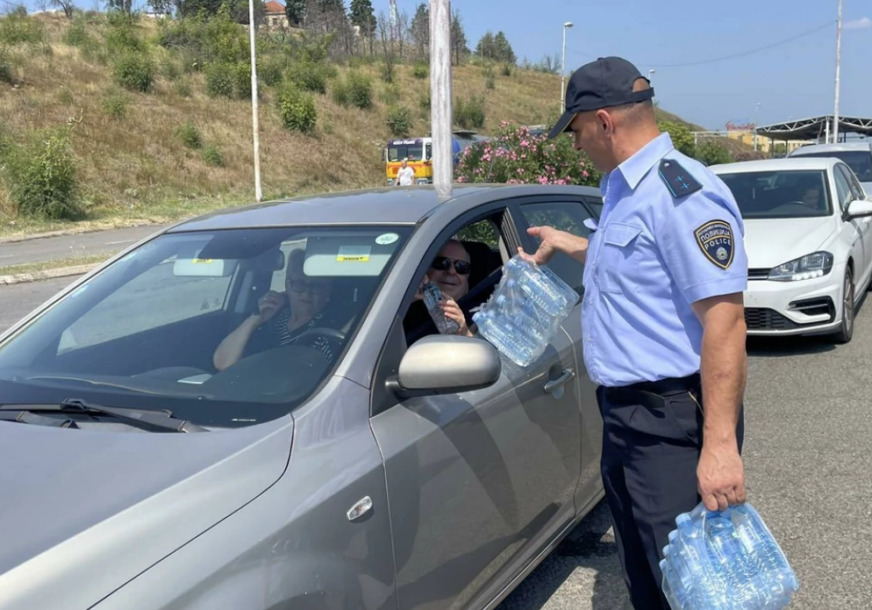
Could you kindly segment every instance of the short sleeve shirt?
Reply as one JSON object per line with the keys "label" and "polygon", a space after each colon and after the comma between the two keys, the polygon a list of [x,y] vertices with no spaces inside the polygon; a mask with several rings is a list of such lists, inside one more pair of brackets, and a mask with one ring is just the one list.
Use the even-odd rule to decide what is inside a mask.
{"label": "short sleeve shirt", "polygon": [[[703,165],[675,150],[668,133],[660,135],[602,179],[604,206],[596,232],[591,235],[584,273],[585,294],[582,309],[585,365],[593,382],[609,387],[690,375],[699,370],[703,327],[690,306],[695,302],[714,296],[743,292],[747,286],[747,259],[743,244],[744,228],[736,202],[727,186]],[[663,162],[680,176],[662,170]]]}

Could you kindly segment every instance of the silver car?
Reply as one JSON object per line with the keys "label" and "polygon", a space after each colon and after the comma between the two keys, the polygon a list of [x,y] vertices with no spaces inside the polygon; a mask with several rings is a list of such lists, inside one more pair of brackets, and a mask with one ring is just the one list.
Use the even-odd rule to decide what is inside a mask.
{"label": "silver car", "polygon": [[[582,187],[461,187],[443,204],[429,188],[375,190],[277,202],[220,212],[176,225],[127,250],[59,294],[0,337],[0,511],[0,609],[331,609],[494,608],[603,497],[600,479],[601,423],[592,386],[582,365],[578,303],[543,355],[526,369],[513,365],[483,339],[423,333],[411,317],[417,287],[445,241],[456,235],[471,253],[470,291],[458,302],[466,312],[484,302],[499,280],[502,263],[522,245],[529,251],[537,247],[525,228],[545,223],[586,234],[585,221],[602,209],[598,191]],[[258,343],[255,329],[235,361],[216,366],[218,348],[262,309],[264,301],[291,290],[311,299],[329,287],[328,304],[285,344]],[[582,266],[559,254],[550,267],[580,293]],[[289,260],[298,260],[305,277],[291,277]]]}

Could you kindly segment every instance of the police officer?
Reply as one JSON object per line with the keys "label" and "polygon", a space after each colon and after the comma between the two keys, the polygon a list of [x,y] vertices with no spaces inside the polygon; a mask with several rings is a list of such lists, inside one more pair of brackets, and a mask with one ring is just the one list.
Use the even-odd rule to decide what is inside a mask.
{"label": "police officer", "polygon": [[598,384],[597,397],[604,424],[601,472],[626,582],[634,608],[670,608],[661,591],[660,558],[676,516],[703,501],[711,511],[744,502],[746,497],[741,449],[743,433],[742,400],[746,377],[745,328],[742,297],[747,283],[747,260],[743,245],[743,225],[735,200],[726,186],[701,164],[675,150],[668,134],[658,132],[650,84],[629,61],[611,56],[584,65],[572,75],[566,94],[566,111],[549,135],[550,139],[566,131],[604,174],[601,184],[605,202],[598,225],[589,240],[548,226],[528,228],[528,233],[542,240],[535,254],[521,254],[543,264],[559,249],[585,264],[582,312],[585,366],[592,380]]}

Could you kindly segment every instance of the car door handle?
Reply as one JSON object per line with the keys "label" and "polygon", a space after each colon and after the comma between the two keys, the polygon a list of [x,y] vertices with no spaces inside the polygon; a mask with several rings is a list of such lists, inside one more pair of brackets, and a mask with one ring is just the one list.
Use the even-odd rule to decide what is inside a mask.
{"label": "car door handle", "polygon": [[564,369],[558,378],[549,381],[542,387],[546,393],[553,393],[569,381],[574,378],[575,374],[574,369]]}

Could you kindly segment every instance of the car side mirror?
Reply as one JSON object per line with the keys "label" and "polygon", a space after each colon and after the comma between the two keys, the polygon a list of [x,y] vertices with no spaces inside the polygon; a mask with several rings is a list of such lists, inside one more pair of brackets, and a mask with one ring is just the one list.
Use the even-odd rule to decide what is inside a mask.
{"label": "car side mirror", "polygon": [[388,387],[396,394],[403,397],[432,394],[453,393],[473,390],[491,386],[499,379],[501,372],[501,361],[497,350],[488,342],[483,339],[450,335],[433,335],[421,339],[408,348],[399,365],[397,376],[387,380]]}
{"label": "car side mirror", "polygon": [[855,200],[850,203],[847,210],[847,215],[852,218],[872,216],[872,200],[867,199],[863,200]]}

